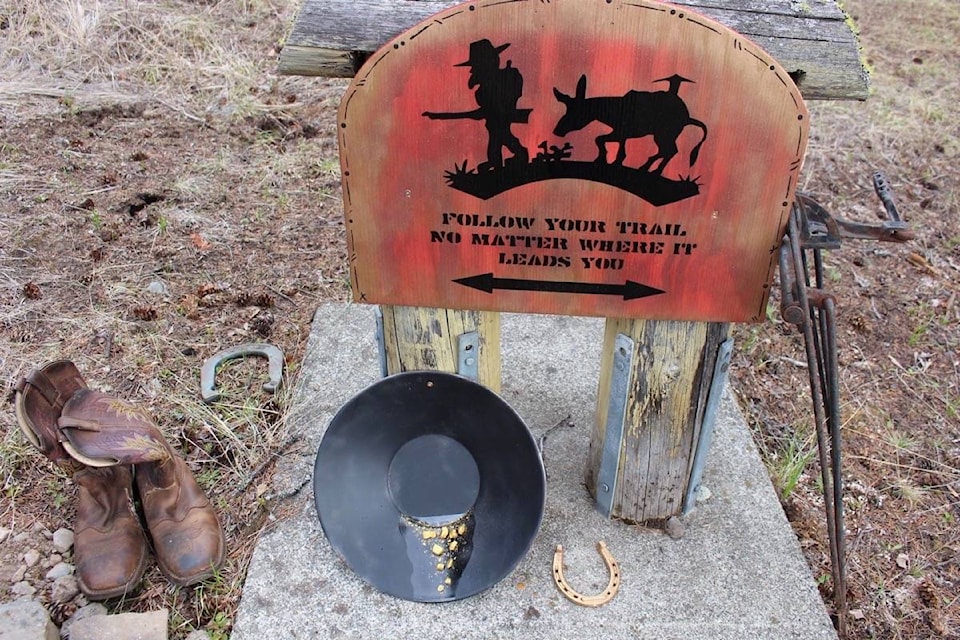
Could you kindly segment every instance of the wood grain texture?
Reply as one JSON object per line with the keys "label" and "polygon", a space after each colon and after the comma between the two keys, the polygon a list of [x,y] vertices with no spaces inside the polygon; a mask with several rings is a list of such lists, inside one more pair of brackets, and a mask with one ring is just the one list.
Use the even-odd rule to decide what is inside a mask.
{"label": "wood grain texture", "polygon": [[[869,91],[869,78],[860,58],[859,45],[843,13],[833,0],[798,1],[794,0],[680,0],[672,4],[686,7],[713,19],[747,37],[764,49],[794,76],[800,90],[806,99],[866,99]],[[282,74],[339,77],[352,77],[368,56],[405,30],[442,10],[458,4],[450,1],[372,0],[306,0],[281,53],[278,67]]]}
{"label": "wood grain texture", "polygon": [[605,437],[613,356],[617,334],[623,333],[634,341],[631,375],[612,516],[628,522],[655,524],[680,514],[690,475],[691,467],[719,347],[728,334],[728,324],[718,323],[609,319],[606,324],[598,395],[597,418],[591,438],[586,475],[587,488],[595,495]]}
{"label": "wood grain texture", "polygon": [[419,370],[432,370],[457,373],[458,335],[477,330],[480,339],[478,362],[478,382],[498,393],[501,387],[500,340],[500,314],[491,312],[383,305],[381,311],[383,316],[384,340],[388,374]]}

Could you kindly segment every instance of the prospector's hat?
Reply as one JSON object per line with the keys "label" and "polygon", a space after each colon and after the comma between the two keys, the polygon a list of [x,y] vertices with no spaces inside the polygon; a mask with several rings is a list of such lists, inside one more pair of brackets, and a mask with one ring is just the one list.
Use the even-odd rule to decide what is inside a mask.
{"label": "prospector's hat", "polygon": [[436,602],[464,599],[498,583],[519,563],[535,537],[544,511],[545,473],[535,441],[517,413],[491,390],[464,378],[442,372],[416,371],[385,377],[350,399],[335,415],[321,441],[314,468],[314,494],[321,527],[334,549],[358,575],[381,591],[406,600]]}
{"label": "prospector's hat", "polygon": [[471,42],[470,47],[469,60],[453,65],[455,66],[476,66],[483,63],[494,63],[498,62],[500,53],[511,45],[508,43],[495,47],[489,39],[484,39]]}

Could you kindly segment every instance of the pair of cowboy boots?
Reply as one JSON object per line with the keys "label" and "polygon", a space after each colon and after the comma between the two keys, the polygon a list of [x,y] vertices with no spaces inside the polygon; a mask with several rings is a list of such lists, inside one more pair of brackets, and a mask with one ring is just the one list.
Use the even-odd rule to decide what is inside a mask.
{"label": "pair of cowboy boots", "polygon": [[225,560],[225,539],[218,517],[181,457],[174,452],[148,414],[137,406],[88,388],[74,363],[62,359],[32,371],[17,384],[15,406],[18,422],[28,440],[49,459],[72,474],[79,491],[74,548],[77,577],[82,592],[92,600],[103,600],[134,592],[148,566],[149,544],[134,504],[134,487],[139,495],[144,520],[160,570],[173,583],[186,587],[212,576]]}

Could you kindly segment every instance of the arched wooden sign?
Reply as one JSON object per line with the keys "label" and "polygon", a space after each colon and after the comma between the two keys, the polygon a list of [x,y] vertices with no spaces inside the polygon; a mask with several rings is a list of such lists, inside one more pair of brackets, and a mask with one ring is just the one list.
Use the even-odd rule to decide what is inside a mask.
{"label": "arched wooden sign", "polygon": [[359,301],[385,304],[635,318],[716,321],[762,321],[776,255],[784,230],[807,140],[807,110],[787,73],[757,46],[719,24],[678,7],[642,0],[482,0],[448,9],[398,37],[366,61],[342,100],[339,125],[346,220],[354,296]]}

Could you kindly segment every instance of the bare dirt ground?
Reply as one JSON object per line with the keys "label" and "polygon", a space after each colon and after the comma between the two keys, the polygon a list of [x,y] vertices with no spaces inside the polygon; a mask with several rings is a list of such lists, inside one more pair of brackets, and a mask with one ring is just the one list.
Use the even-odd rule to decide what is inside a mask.
{"label": "bare dirt ground", "polygon": [[[344,81],[277,77],[276,57],[298,8],[296,0],[0,1],[0,358],[4,403],[0,416],[0,526],[18,531],[40,523],[51,530],[73,523],[75,487],[33,451],[18,431],[11,402],[13,383],[30,368],[57,357],[74,359],[92,385],[149,407],[171,442],[183,453],[223,517],[231,554],[218,578],[192,589],[174,588],[153,568],[137,596],[111,605],[116,612],[170,607],[172,638],[200,628],[227,638],[256,536],[283,509],[271,497],[270,474],[275,457],[299,445],[282,421],[290,392],[271,397],[258,390],[265,371],[261,362],[238,362],[219,374],[225,400],[208,408],[199,399],[199,369],[206,357],[241,342],[270,341],[285,350],[288,390],[297,374],[313,310],[320,301],[348,299],[335,132],[336,109]],[[847,0],[873,74],[874,95],[866,103],[816,103],[803,187],[836,215],[875,223],[881,210],[870,186],[871,171],[884,170],[918,239],[907,246],[851,243],[827,256],[828,285],[839,301],[851,638],[960,638],[960,301],[960,226],[956,164],[960,150],[958,90],[960,4],[952,0]],[[738,328],[733,384],[828,606],[832,590],[802,342],[795,329],[779,320],[774,299],[767,323]]]}

